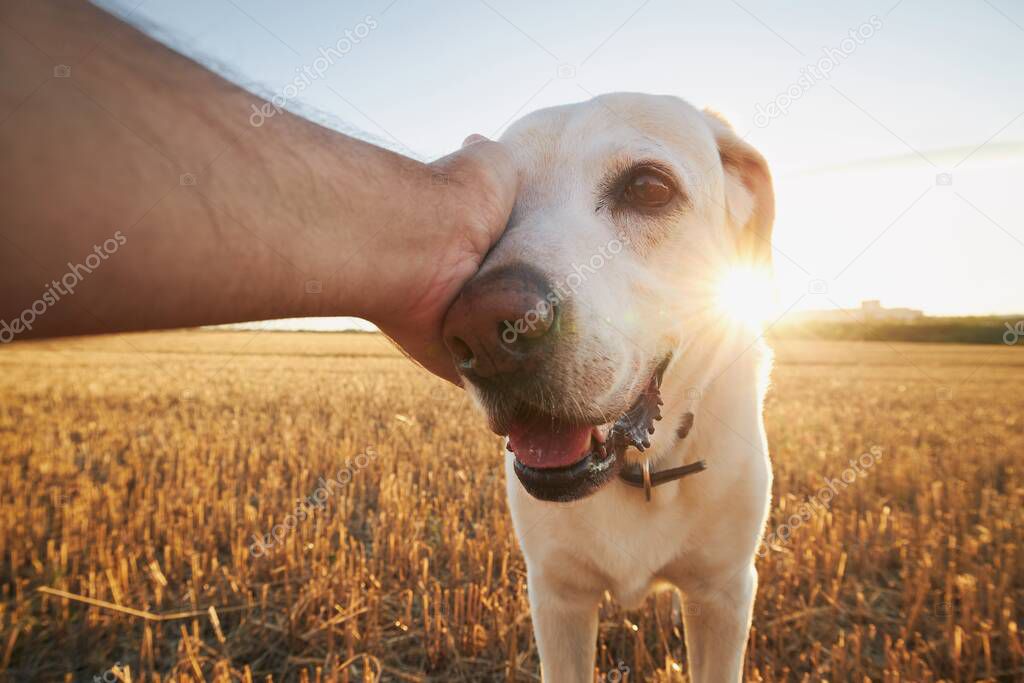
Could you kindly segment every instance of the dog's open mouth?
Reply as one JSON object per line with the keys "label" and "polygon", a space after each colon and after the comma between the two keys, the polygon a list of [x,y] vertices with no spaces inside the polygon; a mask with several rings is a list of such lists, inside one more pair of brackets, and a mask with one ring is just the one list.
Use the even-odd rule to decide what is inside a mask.
{"label": "dog's open mouth", "polygon": [[580,424],[562,420],[550,415],[532,415],[513,420],[508,426],[509,449],[515,456],[515,471],[524,488],[535,498],[548,501],[566,501],[577,500],[593,493],[615,476],[622,466],[626,449],[632,446],[642,451],[650,445],[649,437],[655,432],[655,422],[661,419],[660,385],[670,358],[665,358],[654,372],[648,384],[629,408],[616,420],[602,425]]}

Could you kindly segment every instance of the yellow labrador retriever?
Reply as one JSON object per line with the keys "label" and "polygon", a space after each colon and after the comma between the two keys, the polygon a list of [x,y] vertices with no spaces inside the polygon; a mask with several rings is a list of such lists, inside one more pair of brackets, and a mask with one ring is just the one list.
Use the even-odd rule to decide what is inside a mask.
{"label": "yellow labrador retriever", "polygon": [[445,321],[445,340],[468,389],[497,433],[508,436],[507,491],[515,529],[526,560],[532,616],[545,680],[560,683],[593,681],[599,603],[607,590],[628,609],[638,606],[651,591],[674,587],[681,592],[690,675],[696,682],[740,680],[757,581],[754,559],[768,511],[771,475],[761,411],[771,358],[755,327],[723,313],[715,303],[717,284],[732,272],[770,270],[774,197],[766,161],[715,114],[702,112],[675,97],[611,93],[586,102],[537,111],[514,123],[502,138],[517,160],[523,184],[506,233],[453,305]]}

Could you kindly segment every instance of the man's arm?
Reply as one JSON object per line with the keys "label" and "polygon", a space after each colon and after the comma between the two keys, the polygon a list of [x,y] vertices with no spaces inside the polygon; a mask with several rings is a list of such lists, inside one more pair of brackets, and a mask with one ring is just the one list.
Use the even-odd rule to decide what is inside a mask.
{"label": "man's arm", "polygon": [[500,145],[482,140],[434,164],[424,164],[328,130],[285,112],[276,112],[256,127],[249,119],[265,103],[90,5],[56,0],[3,4],[0,16],[5,32],[0,56],[0,141],[0,322],[23,329],[3,336],[27,337],[177,327],[295,316],[352,315],[373,320],[430,369],[451,376],[438,333],[443,312],[503,230],[516,190],[515,170]]}

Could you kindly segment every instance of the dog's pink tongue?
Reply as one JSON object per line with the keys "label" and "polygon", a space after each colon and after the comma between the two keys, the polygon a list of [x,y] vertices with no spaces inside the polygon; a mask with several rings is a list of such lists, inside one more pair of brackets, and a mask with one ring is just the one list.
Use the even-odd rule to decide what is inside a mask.
{"label": "dog's pink tongue", "polygon": [[516,457],[522,464],[535,468],[557,468],[569,466],[583,459],[589,449],[592,427],[587,425],[579,426],[554,421],[549,417],[541,417],[533,419],[518,420],[509,427],[509,444]]}

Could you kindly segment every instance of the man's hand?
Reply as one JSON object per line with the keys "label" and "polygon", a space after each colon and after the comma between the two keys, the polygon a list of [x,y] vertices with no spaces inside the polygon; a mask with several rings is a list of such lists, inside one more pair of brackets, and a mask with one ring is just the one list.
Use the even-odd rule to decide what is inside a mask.
{"label": "man's hand", "polygon": [[460,150],[429,165],[432,187],[437,196],[433,205],[422,207],[406,229],[393,231],[391,242],[382,255],[380,267],[394,271],[381,274],[380,284],[386,285],[375,308],[380,312],[370,318],[414,359],[432,372],[454,382],[458,381],[451,359],[441,339],[441,326],[446,311],[463,286],[478,270],[485,256],[504,231],[518,189],[518,177],[510,156],[503,146],[478,135],[471,135]]}

